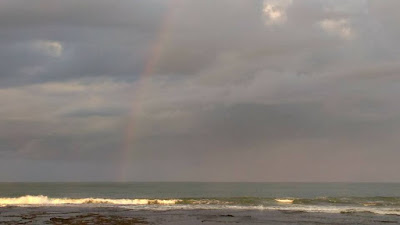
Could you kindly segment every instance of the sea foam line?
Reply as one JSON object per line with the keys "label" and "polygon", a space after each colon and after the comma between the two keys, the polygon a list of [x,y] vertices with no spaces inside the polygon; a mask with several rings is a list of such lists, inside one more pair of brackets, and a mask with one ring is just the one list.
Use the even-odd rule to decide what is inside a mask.
{"label": "sea foam line", "polygon": [[69,198],[50,198],[46,196],[41,195],[37,196],[25,195],[27,196],[23,196],[15,198],[0,198],[0,206],[17,205],[52,205],[75,204],[105,204],[128,205],[147,205],[152,204],[167,205],[171,205],[175,204],[178,200],[172,199],[117,199],[95,198],[81,198],[77,199]]}
{"label": "sea foam line", "polygon": [[276,202],[288,204],[292,204],[294,200],[295,199],[275,199]]}
{"label": "sea foam line", "polygon": [[400,207],[388,207],[362,206],[357,206],[307,205],[293,204],[292,199],[273,199],[279,203],[285,203],[287,204],[275,205],[263,205],[253,206],[225,204],[218,201],[207,201],[206,199],[185,204],[181,199],[119,199],[97,198],[51,198],[42,195],[36,196],[28,195],[14,198],[0,198],[0,206],[35,206],[56,205],[60,206],[65,205],[77,205],[94,204],[115,205],[128,208],[137,209],[163,210],[168,209],[220,209],[243,210],[279,210],[328,213],[363,213],[386,214],[400,215]]}
{"label": "sea foam line", "polygon": [[[177,204],[175,205],[151,205],[145,206],[145,209],[152,210],[169,210],[173,209],[188,210],[237,210],[253,210],[264,211],[262,210],[271,211],[294,211],[308,213],[326,213],[331,214],[364,213],[368,213],[384,215],[400,215],[400,209],[384,207],[380,208],[371,207],[349,206],[300,206],[289,205],[283,206],[265,206],[261,205],[257,206],[230,205],[210,205],[204,204],[196,205],[183,205]],[[120,207],[124,208],[133,209],[143,209],[142,206],[137,205],[135,206],[131,205],[131,206],[126,205]]]}

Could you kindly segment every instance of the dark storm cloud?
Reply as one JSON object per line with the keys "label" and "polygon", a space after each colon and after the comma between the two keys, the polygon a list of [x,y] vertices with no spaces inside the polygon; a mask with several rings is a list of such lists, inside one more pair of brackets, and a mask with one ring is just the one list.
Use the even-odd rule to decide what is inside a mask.
{"label": "dark storm cloud", "polygon": [[[23,167],[32,177],[15,168],[17,180],[75,180],[66,171],[80,168],[83,172],[75,179],[114,180],[121,167],[125,168],[126,180],[182,180],[311,181],[400,180],[399,176],[390,171],[399,169],[392,161],[400,156],[396,150],[400,129],[399,80],[399,50],[397,42],[400,32],[397,22],[400,18],[395,11],[398,1],[324,1],[320,0],[300,1],[285,0],[169,1],[152,0],[146,1],[59,1],[43,0],[31,1],[7,0],[0,3],[0,166],[13,167],[16,162],[25,163]],[[48,168],[54,168],[55,173],[47,178],[41,174]],[[146,66],[151,66],[153,74],[142,76]],[[15,180],[8,174],[0,174],[0,179]],[[381,170],[371,172],[369,164]]]}
{"label": "dark storm cloud", "polygon": [[[42,82],[54,80],[66,80],[79,77],[90,76],[107,76],[121,77],[127,80],[135,80],[143,69],[143,64],[146,59],[149,45],[156,37],[166,9],[165,4],[158,2],[155,7],[151,1],[123,1],[111,3],[107,1],[97,1],[95,5],[91,2],[72,1],[56,3],[49,1],[26,2],[22,1],[2,1],[0,9],[0,29],[2,34],[0,38],[0,63],[2,70],[0,76],[1,85],[17,85]],[[39,41],[52,41],[60,44],[62,48],[62,55],[55,57],[44,49],[35,48],[35,44]]]}
{"label": "dark storm cloud", "polygon": [[119,0],[112,2],[102,0],[94,2],[90,1],[81,1],[77,0],[58,2],[56,3],[50,0],[43,0],[32,2],[28,2],[21,0],[11,1],[2,1],[1,14],[1,21],[0,25],[5,28],[15,29],[16,28],[25,28],[33,26],[43,27],[49,25],[88,27],[111,27],[115,28],[121,26],[130,26],[136,28],[151,29],[152,25],[156,25],[160,15],[167,5],[163,2],[150,0],[145,2],[141,1],[133,1]]}

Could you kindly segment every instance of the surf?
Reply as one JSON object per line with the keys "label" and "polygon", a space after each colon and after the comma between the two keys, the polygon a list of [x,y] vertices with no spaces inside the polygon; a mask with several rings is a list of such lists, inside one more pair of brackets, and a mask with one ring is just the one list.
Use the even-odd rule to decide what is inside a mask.
{"label": "surf", "polygon": [[288,204],[292,204],[294,200],[295,199],[275,199],[276,202]]}
{"label": "surf", "polygon": [[3,206],[33,205],[65,205],[69,204],[73,205],[88,204],[94,204],[129,205],[149,205],[153,204],[158,205],[171,205],[175,204],[178,200],[172,199],[120,199],[98,198],[76,198],[78,199],[70,198],[50,198],[47,196],[40,195],[38,196],[25,195],[27,196],[23,196],[14,198],[0,198],[0,205]]}

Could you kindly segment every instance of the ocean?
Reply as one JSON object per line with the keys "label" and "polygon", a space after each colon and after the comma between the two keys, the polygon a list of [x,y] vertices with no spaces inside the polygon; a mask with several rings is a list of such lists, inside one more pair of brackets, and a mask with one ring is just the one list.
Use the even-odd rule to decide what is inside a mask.
{"label": "ocean", "polygon": [[384,215],[400,215],[400,183],[394,183],[225,183],[165,182],[135,182],[131,183],[0,183],[0,207],[37,207],[41,206],[50,207],[66,207],[70,206],[89,207],[113,207],[129,209],[150,210],[162,210],[175,209],[184,210],[197,209],[268,210],[314,212],[340,214],[357,212]]}

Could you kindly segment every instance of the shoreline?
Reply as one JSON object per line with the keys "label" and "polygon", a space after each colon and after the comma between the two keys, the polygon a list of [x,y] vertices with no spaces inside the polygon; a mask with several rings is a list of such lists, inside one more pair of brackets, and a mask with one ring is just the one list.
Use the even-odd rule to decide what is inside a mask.
{"label": "shoreline", "polygon": [[221,209],[180,209],[158,210],[136,210],[117,207],[93,207],[57,206],[49,207],[45,206],[35,207],[13,207],[0,207],[0,224],[14,225],[15,224],[47,224],[64,225],[105,224],[125,225],[136,224],[185,225],[206,224],[210,225],[225,224],[331,224],[395,224],[400,223],[400,216],[394,215],[379,215],[366,212],[348,213],[331,213],[309,212],[290,210],[243,210]]}

